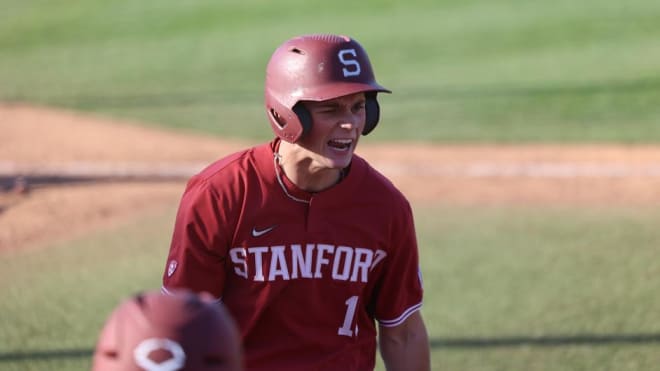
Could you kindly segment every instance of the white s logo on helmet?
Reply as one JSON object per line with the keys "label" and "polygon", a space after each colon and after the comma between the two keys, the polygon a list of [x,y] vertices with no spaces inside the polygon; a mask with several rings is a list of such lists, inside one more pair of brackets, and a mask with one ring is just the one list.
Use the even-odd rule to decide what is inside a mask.
{"label": "white s logo on helmet", "polygon": [[344,77],[359,76],[361,72],[361,68],[358,60],[350,58],[350,56],[348,60],[345,55],[349,55],[353,57],[357,57],[357,53],[356,53],[355,49],[343,49],[338,52],[338,57],[341,63],[345,66],[342,70]]}
{"label": "white s logo on helmet", "polygon": [[[142,341],[134,350],[134,358],[138,366],[139,366],[148,371],[174,371],[182,369],[185,365],[186,356],[182,347],[176,342],[169,339],[161,338],[150,338]],[[157,350],[164,350],[169,352],[172,356],[163,362],[157,363],[150,358],[150,354]]]}

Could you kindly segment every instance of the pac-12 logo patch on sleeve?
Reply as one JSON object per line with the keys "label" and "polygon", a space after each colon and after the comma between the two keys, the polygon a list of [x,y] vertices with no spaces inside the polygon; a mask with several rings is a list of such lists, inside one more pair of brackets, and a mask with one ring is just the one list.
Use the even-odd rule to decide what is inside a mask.
{"label": "pac-12 logo patch on sleeve", "polygon": [[168,277],[171,277],[177,268],[178,266],[178,264],[176,260],[171,260],[168,266],[167,273]]}

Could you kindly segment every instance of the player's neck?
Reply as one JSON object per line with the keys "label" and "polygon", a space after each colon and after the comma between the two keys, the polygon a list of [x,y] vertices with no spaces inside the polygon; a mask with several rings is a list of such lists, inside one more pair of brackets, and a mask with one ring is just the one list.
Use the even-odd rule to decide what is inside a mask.
{"label": "player's neck", "polygon": [[308,154],[306,150],[294,144],[282,141],[276,150],[277,156],[276,165],[280,167],[282,173],[294,184],[299,188],[306,191],[316,193],[331,187],[336,184],[342,179],[343,169],[324,168],[317,165],[312,157]]}

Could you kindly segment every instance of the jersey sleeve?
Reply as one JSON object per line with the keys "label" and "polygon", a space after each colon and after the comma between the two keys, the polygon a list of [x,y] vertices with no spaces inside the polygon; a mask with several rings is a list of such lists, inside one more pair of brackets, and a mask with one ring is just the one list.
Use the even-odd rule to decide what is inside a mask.
{"label": "jersey sleeve", "polygon": [[409,203],[406,201],[396,209],[392,211],[394,220],[390,236],[391,246],[389,252],[384,275],[381,280],[375,302],[375,316],[381,326],[393,327],[402,323],[413,313],[421,309],[423,296],[421,272],[419,268],[419,255],[412,211]]}
{"label": "jersey sleeve", "polygon": [[198,292],[206,291],[217,298],[221,298],[225,280],[225,261],[230,237],[225,227],[228,223],[226,214],[222,212],[223,208],[223,200],[211,186],[203,179],[193,178],[189,183],[182,197],[177,214],[169,252],[163,278],[163,288],[164,292],[177,288],[185,288]]}

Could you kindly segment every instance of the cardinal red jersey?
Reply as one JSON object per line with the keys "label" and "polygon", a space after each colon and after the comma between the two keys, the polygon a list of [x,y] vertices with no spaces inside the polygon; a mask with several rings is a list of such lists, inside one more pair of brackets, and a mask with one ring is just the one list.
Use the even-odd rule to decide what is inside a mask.
{"label": "cardinal red jersey", "polygon": [[221,300],[234,316],[241,330],[247,370],[372,370],[375,364],[376,348],[376,320],[383,326],[397,326],[421,307],[423,293],[419,273],[418,252],[412,212],[408,201],[391,183],[356,154],[344,179],[333,187],[318,193],[303,192],[287,179],[276,164],[274,155],[278,140],[221,159],[191,179],[181,200],[163,280],[164,291],[182,287],[211,293]]}

